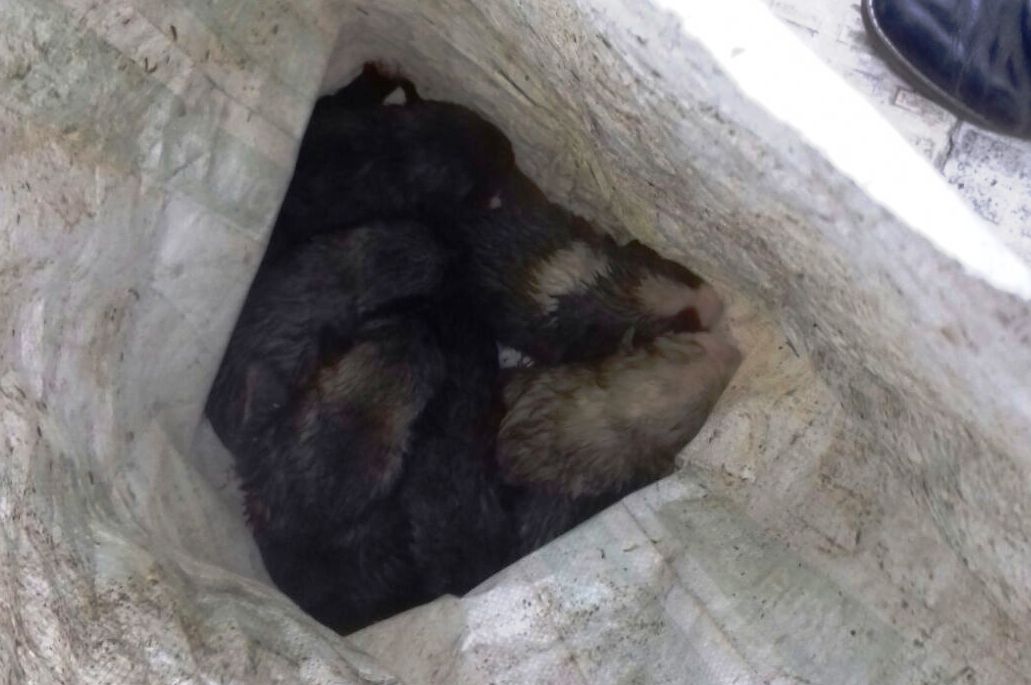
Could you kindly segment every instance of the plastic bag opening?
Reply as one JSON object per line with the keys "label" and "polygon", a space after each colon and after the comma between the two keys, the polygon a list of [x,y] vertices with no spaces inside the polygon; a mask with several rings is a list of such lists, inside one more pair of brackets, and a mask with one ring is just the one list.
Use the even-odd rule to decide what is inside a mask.
{"label": "plastic bag opening", "polygon": [[[11,628],[1,632],[2,667],[18,682],[164,682],[201,677],[234,681],[389,682],[388,669],[410,682],[680,682],[875,682],[946,681],[957,674],[989,682],[1027,681],[1031,533],[1019,513],[1027,492],[1031,358],[1021,272],[992,282],[980,262],[939,241],[946,232],[997,255],[983,227],[924,162],[757,2],[508,2],[250,3],[235,10],[190,4],[78,6],[13,1],[0,8],[3,30],[0,184],[0,318],[4,323],[0,418],[8,457],[0,487],[2,603]],[[473,598],[443,602],[343,642],[299,613],[262,580],[237,510],[222,500],[200,468],[194,443],[204,397],[291,171],[293,151],[321,80],[339,83],[369,57],[386,57],[409,70],[428,95],[477,107],[509,134],[529,175],[587,217],[614,217],[627,231],[741,295],[729,312],[750,361],[701,438],[705,453],[685,453],[689,469],[513,568]]]}

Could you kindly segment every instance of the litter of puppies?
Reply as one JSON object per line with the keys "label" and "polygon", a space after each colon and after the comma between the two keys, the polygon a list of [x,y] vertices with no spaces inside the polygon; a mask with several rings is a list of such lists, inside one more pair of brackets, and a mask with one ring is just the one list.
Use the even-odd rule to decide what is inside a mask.
{"label": "litter of puppies", "polygon": [[[266,253],[236,324],[208,399],[206,415],[237,463],[249,522],[271,578],[297,605],[334,630],[348,632],[446,593],[463,594],[494,573],[626,495],[672,471],[676,453],[698,432],[741,360],[731,341],[711,330],[723,313],[716,291],[695,274],[637,242],[622,246],[556,203],[516,168],[511,144],[499,129],[464,106],[422,99],[410,81],[369,63],[352,83],[316,104]],[[514,370],[499,367],[499,344],[531,360]],[[405,91],[405,104],[383,104],[397,88]]]}

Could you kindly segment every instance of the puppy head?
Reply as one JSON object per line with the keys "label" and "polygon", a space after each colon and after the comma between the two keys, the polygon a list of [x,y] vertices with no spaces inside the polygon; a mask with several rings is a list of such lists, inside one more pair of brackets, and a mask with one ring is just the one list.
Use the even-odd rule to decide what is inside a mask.
{"label": "puppy head", "polygon": [[441,160],[441,168],[447,168],[460,179],[458,183],[451,182],[460,202],[467,207],[486,210],[497,208],[500,201],[500,189],[514,168],[515,158],[511,142],[499,128],[471,110],[457,104],[434,101],[420,101],[408,106],[413,118],[417,118],[413,135],[418,137],[419,143],[430,148],[433,158]]}
{"label": "puppy head", "polygon": [[710,330],[722,317],[724,305],[714,288],[685,266],[664,258],[653,250],[635,240],[620,248],[620,252],[631,262],[638,279],[634,294],[636,300],[647,316],[667,322],[665,330],[669,332],[693,332]]}
{"label": "puppy head", "polygon": [[675,454],[697,434],[740,363],[741,356],[730,339],[709,333],[688,333],[663,336],[636,349],[617,353],[596,362],[550,368],[542,367],[513,371],[505,375],[504,396],[506,411],[498,436],[497,461],[504,478],[511,483],[575,497],[617,492],[631,483],[660,477],[672,468]]}
{"label": "puppy head", "polygon": [[625,366],[612,365],[610,370],[617,385],[642,389],[635,396],[632,419],[641,418],[644,430],[658,436],[669,435],[684,443],[697,432],[741,363],[741,353],[727,336],[708,332],[693,332],[662,336],[629,357]]}
{"label": "puppy head", "polygon": [[436,292],[442,281],[448,257],[425,226],[414,222],[381,222],[367,225],[348,232],[346,236],[351,273],[355,275],[354,289],[357,294],[358,315],[363,317],[386,307],[429,296]]}
{"label": "puppy head", "polygon": [[722,300],[711,285],[703,283],[693,287],[682,281],[674,281],[660,274],[648,273],[639,283],[635,292],[635,297],[642,309],[650,318],[657,319],[666,323],[665,328],[671,332],[694,332],[711,330],[722,316],[724,306]]}
{"label": "puppy head", "polygon": [[627,356],[625,362],[608,363],[606,370],[611,387],[607,409],[614,418],[615,435],[633,436],[625,439],[642,452],[634,452],[634,472],[657,476],[668,472],[677,453],[700,431],[740,364],[741,354],[729,338],[708,332],[676,334],[658,337],[654,342]]}

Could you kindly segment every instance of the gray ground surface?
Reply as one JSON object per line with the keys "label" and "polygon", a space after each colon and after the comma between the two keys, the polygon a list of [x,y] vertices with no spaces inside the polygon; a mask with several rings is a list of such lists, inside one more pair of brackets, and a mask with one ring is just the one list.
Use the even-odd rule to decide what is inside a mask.
{"label": "gray ground surface", "polygon": [[1027,261],[1031,262],[1031,194],[1027,178],[1031,172],[1031,142],[1001,136],[958,121],[955,116],[918,94],[883,63],[874,52],[864,30],[858,2],[828,2],[824,0],[768,0],[773,12],[796,30],[815,52],[878,106],[882,112],[943,174],[985,220],[998,228],[999,237]]}

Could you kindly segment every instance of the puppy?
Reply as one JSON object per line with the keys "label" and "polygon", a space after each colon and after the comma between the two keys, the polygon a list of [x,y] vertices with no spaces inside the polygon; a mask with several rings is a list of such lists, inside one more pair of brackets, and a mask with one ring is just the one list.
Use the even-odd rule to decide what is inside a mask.
{"label": "puppy", "polygon": [[243,457],[250,453],[251,441],[279,416],[297,388],[308,382],[325,357],[349,346],[360,323],[386,310],[402,308],[434,294],[440,283],[448,258],[424,226],[411,222],[376,222],[347,232],[321,235],[280,262],[259,270],[241,311],[208,398],[205,411],[217,435],[233,454]]}
{"label": "puppy", "polygon": [[[278,214],[264,261],[275,261],[292,246],[316,234],[374,220],[410,219],[445,221],[460,207],[488,208],[495,202],[498,189],[515,164],[511,142],[497,127],[467,108],[451,103],[422,100],[407,80],[363,72],[358,81],[337,94],[317,101],[300,146],[294,174]],[[406,88],[410,100],[404,105],[367,106],[394,82]]]}
{"label": "puppy", "polygon": [[494,450],[502,411],[497,353],[494,338],[487,327],[469,315],[463,299],[454,297],[439,305],[431,319],[445,360],[445,379],[415,426],[411,456],[400,492],[400,502],[410,522],[413,555],[419,570],[426,596],[432,598],[448,593],[462,595],[514,560],[515,544],[512,522],[499,486]]}
{"label": "puppy", "polygon": [[318,620],[339,631],[353,630],[425,599],[424,580],[413,553],[413,532],[399,492],[413,457],[414,424],[446,378],[446,365],[429,324],[418,314],[381,316],[362,325],[349,348],[320,366],[287,406],[280,421],[268,425],[237,465],[247,499],[250,523],[268,572],[278,587]]}
{"label": "puppy", "polygon": [[303,610],[320,622],[343,635],[427,601],[418,569],[413,560],[406,516],[392,497],[369,502],[362,515],[340,526],[332,534],[322,529],[317,536],[304,534],[303,526],[294,534],[256,529],[254,535],[266,568],[277,587]]}
{"label": "puppy", "polygon": [[377,320],[358,333],[359,343],[315,373],[312,385],[294,401],[284,422],[271,428],[254,457],[241,464],[244,489],[248,494],[252,527],[268,571],[280,589],[321,622],[344,633],[447,593],[462,594],[511,561],[515,547],[512,522],[502,504],[493,456],[500,409],[497,361],[493,337],[456,305]]}
{"label": "puppy", "polygon": [[269,425],[237,466],[244,490],[260,499],[265,516],[254,525],[265,532],[295,535],[298,530],[320,535],[335,535],[337,530],[361,516],[368,504],[391,494],[400,480],[412,442],[413,425],[446,377],[445,362],[429,325],[418,316],[403,315],[380,318],[364,323],[348,349],[322,364],[293,397],[282,420]]}
{"label": "puppy", "polygon": [[665,259],[637,241],[623,247],[593,229],[590,224],[550,201],[527,177],[515,171],[504,185],[498,197],[501,205],[489,211],[466,211],[450,232],[451,243],[463,251],[472,284],[471,296],[479,312],[490,324],[501,342],[546,365],[603,358],[617,350],[628,335],[641,344],[665,333],[709,330],[722,314],[722,304],[714,289],[687,268]]}
{"label": "puppy", "polygon": [[505,415],[500,426],[496,455],[502,479],[518,493],[517,524],[522,554],[535,549],[626,494],[671,472],[676,454],[698,432],[741,361],[740,353],[725,339],[713,333],[684,333],[660,337],[634,350],[621,352],[601,361],[550,368],[540,367],[513,371],[504,388]]}

